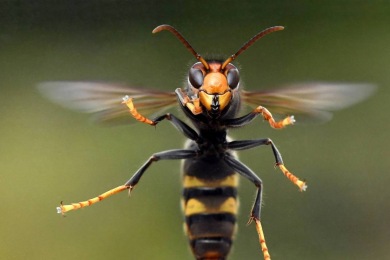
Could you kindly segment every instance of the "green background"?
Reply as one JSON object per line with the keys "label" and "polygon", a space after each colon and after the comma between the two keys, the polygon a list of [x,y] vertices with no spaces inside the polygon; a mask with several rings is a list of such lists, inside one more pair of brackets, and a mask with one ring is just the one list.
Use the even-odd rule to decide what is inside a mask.
{"label": "green background", "polygon": [[[386,1],[48,1],[0,1],[0,259],[192,259],[182,228],[182,217],[179,206],[180,190],[179,161],[167,161],[152,165],[129,199],[124,192],[90,208],[68,213],[65,219],[54,212],[61,200],[72,202],[88,199],[125,182],[153,152],[181,147],[185,138],[165,121],[156,128],[140,124],[118,127],[102,127],[88,123],[88,116],[63,109],[42,98],[35,87],[38,82],[56,80],[96,80],[128,83],[137,86],[168,90],[182,86],[188,67],[195,59],[168,33],[151,35],[152,28],[165,22],[178,28],[203,56],[217,53],[226,57],[234,52],[255,33],[270,26],[284,25],[286,30],[266,37],[237,59],[247,90],[263,89],[291,82],[320,81],[360,83],[366,82],[378,85],[377,93],[367,101],[337,113],[331,122],[321,125],[297,125],[277,132],[259,119],[246,128],[233,131],[232,136],[237,139],[271,137],[277,145],[289,170],[308,181],[309,189],[304,193],[298,192],[275,167],[271,149],[264,147],[242,152],[240,158],[262,177],[264,188],[263,225],[272,259],[388,259],[390,236],[389,139],[390,51],[390,4]],[[255,192],[254,185],[243,179],[239,190],[241,203],[238,223],[239,229],[230,259],[262,259],[254,226],[245,226]]]}

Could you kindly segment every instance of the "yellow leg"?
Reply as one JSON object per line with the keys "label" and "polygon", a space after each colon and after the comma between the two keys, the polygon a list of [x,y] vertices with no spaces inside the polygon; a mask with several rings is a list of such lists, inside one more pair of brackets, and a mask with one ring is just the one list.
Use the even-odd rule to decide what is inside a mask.
{"label": "yellow leg", "polygon": [[130,98],[127,96],[125,96],[122,103],[126,105],[129,109],[131,115],[137,120],[143,123],[145,123],[151,125],[155,125],[155,123],[151,120],[145,117],[139,113],[138,112],[134,106],[133,101],[132,103],[132,98]]}
{"label": "yellow leg", "polygon": [[190,98],[185,92],[184,94],[181,88],[179,88],[175,90],[176,94],[177,94],[182,105],[186,107],[195,115],[201,114],[202,112],[202,107],[200,106],[200,102],[199,98],[195,98],[191,99]]}
{"label": "yellow leg", "polygon": [[297,177],[290,172],[283,164],[278,164],[280,165],[277,165],[286,177],[293,183],[299,187],[300,191],[305,191],[307,188],[307,186],[306,182],[302,181]]}
{"label": "yellow leg", "polygon": [[195,115],[201,114],[202,112],[202,108],[200,107],[199,98],[198,98],[196,99],[195,99],[186,103],[185,104],[186,107]]}
{"label": "yellow leg", "polygon": [[263,253],[264,259],[265,260],[271,260],[271,259],[265,240],[265,238],[262,227],[260,220],[254,219],[255,220],[256,228],[259,238],[260,245]]}
{"label": "yellow leg", "polygon": [[290,116],[280,121],[276,122],[273,117],[272,114],[264,107],[260,106],[253,110],[257,113],[262,114],[263,118],[268,121],[271,127],[276,128],[283,128],[288,125],[295,123],[295,121],[294,116]]}
{"label": "yellow leg", "polygon": [[57,213],[59,213],[64,214],[64,213],[72,210],[76,210],[87,206],[90,206],[108,197],[118,193],[124,190],[128,189],[132,190],[130,186],[121,185],[102,194],[98,196],[88,200],[76,203],[74,203],[67,205],[63,205],[61,201],[61,203],[60,207],[57,207]]}

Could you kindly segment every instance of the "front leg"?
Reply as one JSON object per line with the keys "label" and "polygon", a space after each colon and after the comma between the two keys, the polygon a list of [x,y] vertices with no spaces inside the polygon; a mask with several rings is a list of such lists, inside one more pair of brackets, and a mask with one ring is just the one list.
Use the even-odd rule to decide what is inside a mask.
{"label": "front leg", "polygon": [[145,123],[154,126],[158,124],[160,122],[165,119],[169,120],[176,128],[188,138],[194,141],[198,141],[199,137],[197,133],[192,128],[182,121],[173,115],[169,113],[163,115],[158,117],[153,120],[147,118],[140,114],[136,109],[132,101],[132,99],[127,96],[125,96],[122,103],[124,103],[129,109],[130,114],[137,120],[143,123]]}
{"label": "front leg", "polygon": [[240,127],[249,124],[253,119],[259,115],[262,115],[264,119],[268,121],[271,127],[276,129],[283,128],[288,125],[295,123],[295,121],[294,116],[289,116],[277,122],[273,117],[271,113],[264,107],[260,106],[258,106],[258,107],[248,114],[238,118],[230,119],[224,121],[225,126],[234,128],[235,127]]}
{"label": "front leg", "polygon": [[200,105],[200,101],[198,97],[190,99],[190,98],[185,92],[184,94],[181,88],[177,88],[175,91],[182,105],[186,107],[191,111],[193,115],[197,115],[202,113],[202,108]]}

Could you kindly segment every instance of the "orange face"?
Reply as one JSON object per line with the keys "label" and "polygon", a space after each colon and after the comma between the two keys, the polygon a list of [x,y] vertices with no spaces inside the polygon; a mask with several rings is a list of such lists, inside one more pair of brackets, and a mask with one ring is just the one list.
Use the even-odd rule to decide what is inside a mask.
{"label": "orange face", "polygon": [[222,111],[229,103],[231,99],[231,94],[230,89],[228,85],[227,80],[225,75],[219,72],[211,72],[206,75],[204,79],[204,83],[200,90],[199,95],[200,101],[203,106],[209,111],[215,110]]}
{"label": "orange face", "polygon": [[230,102],[232,97],[232,89],[229,85],[229,81],[227,76],[230,68],[235,67],[231,64],[224,72],[222,69],[222,64],[218,62],[209,62],[209,69],[206,71],[202,65],[198,63],[193,66],[193,70],[190,74],[190,81],[193,87],[197,88],[197,92],[199,96],[199,101],[207,111],[214,114],[218,114],[226,108]]}

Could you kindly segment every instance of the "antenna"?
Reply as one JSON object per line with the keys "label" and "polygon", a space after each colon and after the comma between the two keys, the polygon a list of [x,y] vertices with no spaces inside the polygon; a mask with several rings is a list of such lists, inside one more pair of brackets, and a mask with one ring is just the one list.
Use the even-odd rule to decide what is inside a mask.
{"label": "antenna", "polygon": [[202,63],[207,70],[209,69],[209,66],[205,59],[199,54],[198,54],[185,38],[184,38],[180,32],[179,32],[173,27],[169,25],[160,25],[153,30],[152,33],[157,33],[161,31],[165,30],[169,31],[177,37],[183,44],[195,57],[198,60]]}
{"label": "antenna", "polygon": [[224,62],[222,66],[222,70],[231,62],[235,59],[236,59],[238,55],[239,55],[247,49],[252,45],[258,40],[264,36],[270,33],[277,31],[283,30],[285,28],[282,26],[275,26],[266,29],[260,32],[254,36],[243,45],[236,53],[232,55]]}

